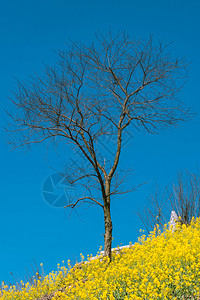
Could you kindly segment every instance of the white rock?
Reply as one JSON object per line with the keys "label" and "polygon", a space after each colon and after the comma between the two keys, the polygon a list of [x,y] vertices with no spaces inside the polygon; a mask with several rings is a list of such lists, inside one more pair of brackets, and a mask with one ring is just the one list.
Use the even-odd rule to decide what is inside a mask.
{"label": "white rock", "polygon": [[171,214],[170,223],[170,227],[172,231],[174,231],[176,227],[176,224],[178,220],[178,217],[175,211],[172,211]]}

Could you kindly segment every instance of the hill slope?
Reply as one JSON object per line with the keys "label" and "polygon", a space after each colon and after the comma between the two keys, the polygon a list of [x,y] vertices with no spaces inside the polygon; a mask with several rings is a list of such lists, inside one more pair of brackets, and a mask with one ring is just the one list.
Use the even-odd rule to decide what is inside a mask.
{"label": "hill slope", "polygon": [[32,286],[28,283],[18,292],[15,287],[8,288],[4,286],[0,299],[5,300],[45,299],[60,300],[126,300],[130,299],[134,300],[155,299],[199,299],[200,289],[200,219],[192,221],[191,225],[187,226],[180,226],[174,233],[166,228],[163,233],[158,230],[147,237],[143,236],[131,248],[124,248],[117,253],[113,254],[113,260],[110,264],[108,259],[101,256],[96,259],[87,258],[89,262],[82,262],[71,269],[69,261],[67,267],[63,266],[59,268],[57,272],[52,272],[42,280],[39,280],[36,285]]}

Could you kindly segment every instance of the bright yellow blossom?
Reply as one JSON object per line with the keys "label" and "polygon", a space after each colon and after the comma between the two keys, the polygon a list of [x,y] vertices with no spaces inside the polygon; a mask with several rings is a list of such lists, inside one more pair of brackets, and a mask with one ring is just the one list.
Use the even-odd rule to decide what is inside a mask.
{"label": "bright yellow blossom", "polygon": [[34,285],[21,283],[21,288],[20,290],[13,286],[9,287],[3,283],[2,284],[0,300],[31,300],[38,299],[44,295],[51,295],[51,300],[152,300],[156,299],[160,300],[177,299],[200,299],[200,219],[193,220],[189,226],[180,225],[177,231],[173,232],[165,227],[163,234],[158,227],[147,237],[143,234],[136,243],[129,248],[124,248],[118,254],[113,252],[113,259],[111,264],[106,257],[102,258],[99,251],[97,259],[91,259],[92,255],[88,255],[88,260],[84,262],[84,256],[81,255],[82,262],[76,265],[72,268],[69,260],[66,267],[58,264],[58,268],[57,272],[53,272],[43,278],[37,279]]}

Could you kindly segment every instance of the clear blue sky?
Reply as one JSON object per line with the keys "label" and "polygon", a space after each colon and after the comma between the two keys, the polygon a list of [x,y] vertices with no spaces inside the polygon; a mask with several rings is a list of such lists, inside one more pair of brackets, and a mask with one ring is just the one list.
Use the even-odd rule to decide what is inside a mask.
{"label": "clear blue sky", "polygon": [[31,270],[34,258],[38,264],[43,262],[46,273],[56,269],[56,265],[63,260],[71,259],[73,263],[78,258],[80,253],[96,253],[103,242],[104,229],[102,212],[97,208],[83,209],[79,212],[79,216],[72,214],[71,218],[66,210],[53,207],[45,203],[42,196],[42,186],[46,178],[54,172],[51,168],[58,169],[71,158],[71,152],[58,149],[57,153],[51,149],[47,150],[43,145],[33,147],[31,152],[16,150],[12,151],[6,141],[6,133],[2,130],[8,120],[3,110],[10,106],[8,98],[14,86],[14,77],[22,80],[41,70],[43,63],[52,64],[56,61],[55,50],[64,49],[65,43],[69,38],[76,41],[91,41],[94,37],[94,33],[98,30],[105,32],[111,27],[113,31],[122,30],[127,30],[129,34],[137,39],[147,39],[151,32],[156,40],[173,41],[171,51],[176,55],[185,57],[190,63],[190,71],[186,84],[181,93],[182,101],[193,106],[193,111],[197,113],[196,117],[191,121],[183,124],[179,127],[162,131],[159,135],[148,136],[141,133],[131,140],[124,149],[124,154],[121,161],[123,168],[132,168],[134,171],[127,185],[150,181],[137,191],[116,199],[112,206],[112,214],[114,226],[114,234],[113,246],[135,242],[142,226],[135,212],[140,210],[141,206],[148,201],[150,195],[155,189],[156,184],[163,188],[175,180],[177,171],[181,169],[187,169],[191,172],[196,172],[196,164],[200,165],[200,121],[199,117],[200,109],[199,87],[200,51],[200,27],[199,23],[200,7],[199,1],[171,0],[117,1],[106,0],[98,1],[39,0],[19,1],[9,0],[0,2],[0,102],[1,106],[0,115],[1,136],[0,143],[0,185],[1,189],[0,220],[1,237],[0,242],[0,281],[13,281],[10,272],[14,274],[17,279],[23,279],[27,269]]}

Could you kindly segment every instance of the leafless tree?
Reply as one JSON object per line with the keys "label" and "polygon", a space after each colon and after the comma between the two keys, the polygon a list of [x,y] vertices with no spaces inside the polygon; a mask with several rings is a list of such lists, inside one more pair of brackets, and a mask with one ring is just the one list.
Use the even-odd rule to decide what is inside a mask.
{"label": "leafless tree", "polygon": [[195,218],[200,216],[200,179],[198,174],[191,174],[187,172],[185,176],[183,172],[179,172],[178,175],[178,183],[177,185],[173,185],[173,193],[171,193],[170,198],[170,202],[173,210],[175,210],[180,218],[182,223],[188,225],[191,221],[192,217],[196,217]]}
{"label": "leafless tree", "polygon": [[167,187],[163,195],[159,196],[158,192],[151,198],[151,202],[145,207],[142,213],[140,211],[139,216],[148,232],[154,228],[158,224],[161,228],[170,221],[170,215],[171,211],[175,211],[180,220],[181,224],[189,225],[193,217],[195,218],[200,217],[200,179],[199,174],[192,173],[180,171],[177,175],[177,183],[172,185],[171,187]]}
{"label": "leafless tree", "polygon": [[170,217],[170,213],[171,211],[169,207],[169,204],[166,199],[167,190],[165,190],[164,194],[160,196],[159,192],[160,191],[156,190],[155,194],[151,196],[147,203],[137,214],[142,222],[144,227],[148,234],[150,234],[150,231],[154,230],[158,224],[160,229],[168,222],[169,222]]}
{"label": "leafless tree", "polygon": [[[112,232],[113,228],[111,218],[111,200],[114,195],[122,193],[120,189],[121,177],[116,176],[119,164],[119,160],[122,149],[122,142],[128,127],[132,124],[137,128],[152,134],[160,132],[160,128],[174,126],[189,117],[188,110],[177,100],[177,94],[180,88],[179,80],[185,65],[183,61],[173,58],[168,51],[168,46],[161,43],[155,45],[151,38],[146,42],[131,40],[126,33],[120,33],[114,36],[110,33],[105,36],[97,33],[95,42],[89,45],[80,44],[71,42],[66,46],[66,50],[58,52],[58,61],[54,67],[44,66],[43,74],[25,82],[18,82],[12,101],[16,105],[12,117],[16,128],[22,135],[14,133],[17,145],[23,146],[43,142],[50,139],[71,144],[78,148],[87,162],[87,167],[82,166],[71,170],[71,183],[82,183],[85,189],[82,196],[68,203],[66,207],[74,208],[83,203],[92,203],[101,207],[104,214],[105,233],[104,238],[104,253],[111,258]],[[104,142],[104,138],[112,135],[110,143],[114,150],[114,156],[111,160],[99,146],[100,142]]]}

